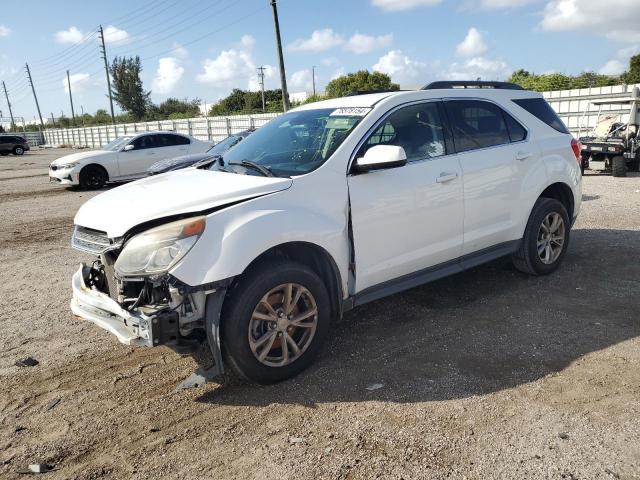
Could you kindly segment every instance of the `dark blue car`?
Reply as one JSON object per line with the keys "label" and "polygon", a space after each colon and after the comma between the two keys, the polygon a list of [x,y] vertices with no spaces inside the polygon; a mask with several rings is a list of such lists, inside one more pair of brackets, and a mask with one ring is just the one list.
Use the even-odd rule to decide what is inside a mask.
{"label": "dark blue car", "polygon": [[147,170],[148,175],[155,175],[181,169],[222,156],[227,151],[255,131],[255,129],[249,129],[229,136],[212,147],[206,153],[191,154],[159,161],[151,165]]}

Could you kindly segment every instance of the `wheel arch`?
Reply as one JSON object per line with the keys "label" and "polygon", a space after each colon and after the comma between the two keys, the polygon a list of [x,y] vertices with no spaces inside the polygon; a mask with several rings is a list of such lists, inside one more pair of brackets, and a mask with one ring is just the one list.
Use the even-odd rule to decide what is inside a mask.
{"label": "wheel arch", "polygon": [[82,175],[82,172],[86,170],[87,168],[92,167],[96,167],[100,169],[105,173],[107,181],[109,181],[109,174],[107,169],[102,165],[98,163],[87,163],[89,164],[83,166],[80,170],[79,175]]}
{"label": "wheel arch", "polygon": [[550,198],[558,200],[563,204],[569,215],[569,220],[572,221],[574,217],[575,203],[573,191],[565,182],[556,182],[545,188],[537,198]]}
{"label": "wheel arch", "polygon": [[331,303],[331,309],[332,319],[341,316],[342,312],[342,302],[343,296],[341,274],[335,261],[329,252],[321,246],[310,242],[302,241],[292,241],[273,246],[259,255],[247,265],[240,277],[250,270],[255,268],[259,268],[261,263],[267,260],[275,258],[284,258],[307,266],[317,274],[326,286]]}

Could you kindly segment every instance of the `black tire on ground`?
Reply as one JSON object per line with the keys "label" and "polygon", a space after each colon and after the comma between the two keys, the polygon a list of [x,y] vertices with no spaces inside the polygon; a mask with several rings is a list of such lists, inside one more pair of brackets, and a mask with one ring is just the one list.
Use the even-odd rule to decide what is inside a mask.
{"label": "black tire on ground", "polygon": [[625,177],[627,172],[626,159],[622,156],[616,156],[611,159],[612,171],[612,175],[615,177]]}
{"label": "black tire on ground", "polygon": [[[271,259],[259,263],[240,276],[230,290],[222,308],[221,325],[221,343],[226,362],[244,379],[261,384],[272,384],[294,376],[309,366],[319,351],[329,330],[330,318],[330,301],[325,285],[315,272],[305,265],[283,259]],[[313,297],[317,306],[316,329],[303,353],[294,361],[284,366],[271,366],[263,364],[254,354],[249,343],[251,321],[255,309],[265,295],[273,289],[287,283],[299,284],[308,290]],[[273,343],[275,349],[279,348]]]}
{"label": "black tire on ground", "polygon": [[636,159],[631,162],[630,163],[628,166],[628,171],[635,172],[639,172],[640,170],[640,159]]}
{"label": "black tire on ground", "polygon": [[[518,249],[512,256],[512,260],[515,268],[523,272],[532,275],[544,275],[549,274],[556,270],[562,262],[568,246],[570,237],[570,220],[567,212],[563,204],[557,200],[548,198],[540,198],[536,201],[527,223],[522,241]],[[543,262],[538,251],[539,234],[543,222],[547,216],[554,213],[559,214],[564,224],[564,239],[561,251],[559,255],[553,262],[548,264]]]}
{"label": "black tire on ground", "polygon": [[20,146],[16,146],[13,151],[14,155],[20,156],[24,154],[24,148]]}
{"label": "black tire on ground", "polygon": [[105,186],[108,180],[108,175],[105,169],[98,165],[87,165],[81,171],[79,177],[79,182],[82,189],[88,190],[99,189]]}

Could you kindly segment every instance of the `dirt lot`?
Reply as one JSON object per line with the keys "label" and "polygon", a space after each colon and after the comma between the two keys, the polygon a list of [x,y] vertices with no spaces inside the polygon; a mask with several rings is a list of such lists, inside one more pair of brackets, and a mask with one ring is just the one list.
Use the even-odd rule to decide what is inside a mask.
{"label": "dirt lot", "polygon": [[[506,259],[358,308],[337,323],[323,354],[315,366],[294,380],[268,387],[254,387],[233,380],[176,393],[174,387],[194,370],[194,361],[164,349],[130,349],[91,325],[73,319],[68,308],[71,275],[85,257],[68,246],[76,208],[95,193],[72,191],[47,183],[46,166],[63,151],[33,152],[23,157],[0,157],[0,296],[2,300],[0,366],[0,477],[16,479],[29,463],[47,463],[55,469],[44,477],[60,479],[133,478],[485,478],[631,479],[640,477],[640,177],[615,178],[591,173],[584,180],[584,203],[563,268],[548,278],[531,278],[515,272]],[[38,366],[19,368],[13,362],[28,355],[39,359]],[[371,392],[365,387],[377,383],[384,386]]]}

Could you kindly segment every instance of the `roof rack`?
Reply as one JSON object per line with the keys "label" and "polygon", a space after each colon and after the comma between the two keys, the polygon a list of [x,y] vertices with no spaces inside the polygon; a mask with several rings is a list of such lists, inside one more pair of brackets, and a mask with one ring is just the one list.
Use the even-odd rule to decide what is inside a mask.
{"label": "roof rack", "polygon": [[400,91],[401,90],[397,90],[379,89],[380,90],[359,91],[353,91],[347,94],[346,96],[355,96],[371,94],[386,93],[391,93]]}
{"label": "roof rack", "polygon": [[487,81],[435,81],[437,82],[432,82],[422,88],[422,90],[444,89],[461,88],[487,88],[513,90],[524,90],[522,87],[516,84],[507,82]]}

